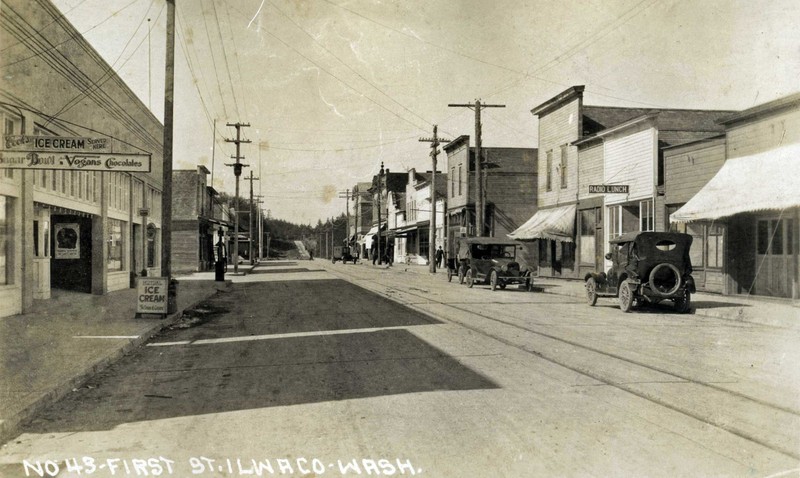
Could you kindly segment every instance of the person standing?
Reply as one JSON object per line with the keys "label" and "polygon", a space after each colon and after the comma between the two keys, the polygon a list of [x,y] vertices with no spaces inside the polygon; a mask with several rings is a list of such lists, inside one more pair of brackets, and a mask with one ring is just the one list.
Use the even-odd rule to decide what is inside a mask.
{"label": "person standing", "polygon": [[435,256],[436,264],[438,268],[442,268],[444,260],[444,252],[442,248],[442,246],[439,246],[435,253]]}

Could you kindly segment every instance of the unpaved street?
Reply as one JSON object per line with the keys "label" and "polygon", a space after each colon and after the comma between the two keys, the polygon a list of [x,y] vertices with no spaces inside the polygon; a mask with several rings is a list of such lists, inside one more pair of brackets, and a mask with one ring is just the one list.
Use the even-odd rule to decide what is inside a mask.
{"label": "unpaved street", "polygon": [[610,300],[592,308],[567,297],[510,289],[492,292],[480,286],[470,289],[436,276],[389,268],[315,261],[265,263],[199,307],[194,320],[165,332],[46,411],[0,454],[0,476],[33,476],[56,469],[61,476],[242,476],[341,476],[374,475],[473,476],[768,476],[800,467],[800,417],[797,333],[783,329],[671,313],[667,308],[624,314]]}

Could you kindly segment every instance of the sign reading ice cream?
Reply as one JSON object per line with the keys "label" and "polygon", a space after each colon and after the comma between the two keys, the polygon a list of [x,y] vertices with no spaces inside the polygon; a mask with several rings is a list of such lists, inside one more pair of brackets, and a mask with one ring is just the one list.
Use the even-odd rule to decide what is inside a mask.
{"label": "sign reading ice cream", "polygon": [[168,308],[168,279],[163,277],[139,277],[137,284],[137,314],[167,314]]}

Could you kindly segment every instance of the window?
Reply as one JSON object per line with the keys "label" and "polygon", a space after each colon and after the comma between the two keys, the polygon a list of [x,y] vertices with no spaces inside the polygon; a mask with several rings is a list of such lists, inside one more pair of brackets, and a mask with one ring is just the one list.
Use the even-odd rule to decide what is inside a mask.
{"label": "window", "polygon": [[706,241],[707,251],[707,266],[710,268],[723,268],[723,236],[724,228],[718,225],[712,225],[707,227],[707,237]]}
{"label": "window", "polygon": [[107,240],[108,248],[107,269],[114,271],[123,269],[123,225],[122,221],[112,219],[108,219],[109,232],[109,236]]}
{"label": "window", "polygon": [[12,207],[13,203],[13,199],[9,197],[0,195],[0,284],[4,285],[13,283],[12,261],[13,255],[13,212]]}
{"label": "window", "polygon": [[463,182],[462,173],[462,166],[463,165],[459,164],[458,173],[458,192],[459,196],[462,195],[462,186]]}
{"label": "window", "polygon": [[451,197],[455,197],[455,167],[452,167],[451,170],[450,180],[451,186]]}
{"label": "window", "polygon": [[608,209],[608,217],[609,239],[614,239],[622,234],[622,230],[620,216],[621,216],[620,211],[621,211],[619,206],[610,206]]}
{"label": "window", "polygon": [[654,205],[653,200],[646,200],[640,202],[640,231],[654,231]]}
{"label": "window", "polygon": [[694,238],[690,250],[690,257],[691,263],[694,268],[701,268],[705,266],[704,257],[704,232],[705,226],[700,224],[692,223],[686,225],[686,232]]}
{"label": "window", "polygon": [[772,219],[770,220],[759,220],[757,224],[757,253],[760,255],[791,255],[796,251],[797,247],[794,228],[794,219]]}
{"label": "window", "polygon": [[552,191],[552,150],[546,153],[546,191]]}
{"label": "window", "polygon": [[567,149],[566,145],[562,145],[560,151],[561,155],[560,162],[560,178],[561,188],[563,189],[567,188]]}

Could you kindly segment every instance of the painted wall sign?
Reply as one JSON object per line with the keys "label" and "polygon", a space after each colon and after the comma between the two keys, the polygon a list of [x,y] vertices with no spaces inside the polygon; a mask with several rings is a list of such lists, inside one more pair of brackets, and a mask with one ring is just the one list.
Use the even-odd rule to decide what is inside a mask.
{"label": "painted wall sign", "polygon": [[614,194],[618,193],[623,194],[629,194],[629,185],[589,185],[589,193]]}
{"label": "painted wall sign", "polygon": [[146,154],[122,154],[45,152],[0,151],[0,169],[31,169],[101,171],[142,172],[151,172],[151,156]]}
{"label": "painted wall sign", "polygon": [[137,283],[137,305],[136,314],[167,314],[168,306],[168,278],[162,277],[139,277]]}
{"label": "painted wall sign", "polygon": [[110,143],[108,138],[73,137],[30,135],[4,135],[4,150],[8,151],[25,152],[92,152],[96,153],[105,152],[110,152]]}
{"label": "painted wall sign", "polygon": [[80,259],[80,228],[78,223],[61,223],[54,225],[55,242],[54,259]]}

